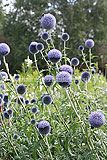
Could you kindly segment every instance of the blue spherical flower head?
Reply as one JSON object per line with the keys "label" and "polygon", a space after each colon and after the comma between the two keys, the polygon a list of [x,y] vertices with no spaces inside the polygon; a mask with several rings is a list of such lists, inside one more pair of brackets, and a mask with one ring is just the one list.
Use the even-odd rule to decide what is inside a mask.
{"label": "blue spherical flower head", "polygon": [[36,54],[40,51],[38,51],[36,45],[37,47],[37,42],[31,42],[31,44],[29,46],[29,52],[32,54]]}
{"label": "blue spherical flower head", "polygon": [[84,82],[89,82],[89,81],[91,77],[90,73],[87,71],[83,71],[85,72],[82,72],[81,76],[81,80]]}
{"label": "blue spherical flower head", "polygon": [[[17,100],[17,102],[20,106],[22,101],[23,104],[24,102],[23,97],[19,97]],[[19,100],[19,98],[20,98],[20,99]],[[21,102],[20,103],[20,101],[21,101]]]}
{"label": "blue spherical flower head", "polygon": [[68,33],[64,33],[61,35],[61,39],[64,41],[68,41],[69,40],[69,36]]}
{"label": "blue spherical flower head", "polygon": [[79,51],[83,51],[84,50],[84,46],[80,45],[78,48]]}
{"label": "blue spherical flower head", "polygon": [[16,134],[14,134],[13,139],[16,140],[18,139],[18,135]]}
{"label": "blue spherical flower head", "polygon": [[31,119],[30,124],[35,125],[36,124],[36,120],[35,119]]}
{"label": "blue spherical flower head", "polygon": [[38,51],[42,51],[44,49],[44,45],[41,43],[37,43],[36,47]]}
{"label": "blue spherical flower head", "polygon": [[96,73],[96,70],[95,69],[91,69],[91,73],[94,74]]}
{"label": "blue spherical flower head", "polygon": [[8,110],[7,108],[7,112],[9,116],[13,116],[13,110],[9,108]]}
{"label": "blue spherical flower head", "polygon": [[67,73],[69,72],[61,71],[63,72],[59,72],[56,77],[56,82],[61,86],[65,88],[65,87],[69,87],[72,81],[72,78],[71,74]]}
{"label": "blue spherical flower head", "polygon": [[97,128],[101,127],[105,122],[105,118],[102,112],[98,111],[96,111],[92,112],[89,116],[89,120],[88,118],[90,124],[91,124],[92,127]]}
{"label": "blue spherical flower head", "polygon": [[9,115],[10,111],[8,114],[8,110],[4,111],[4,119],[8,119],[12,117],[13,116],[13,112],[10,114]]}
{"label": "blue spherical flower head", "polygon": [[26,105],[29,104],[29,100],[25,100],[25,103]]}
{"label": "blue spherical flower head", "polygon": [[85,46],[88,48],[93,48],[94,46],[94,41],[91,39],[89,39],[85,41]]}
{"label": "blue spherical flower head", "polygon": [[3,96],[3,101],[6,103],[8,103],[8,95],[7,94]]}
{"label": "blue spherical flower head", "polygon": [[44,16],[42,16],[41,21],[42,28],[47,29],[51,29],[55,27],[56,23],[56,19],[52,14],[48,13],[49,14],[44,14]]}
{"label": "blue spherical flower head", "polygon": [[15,80],[19,80],[20,78],[21,77],[17,74],[14,76]]}
{"label": "blue spherical flower head", "polygon": [[76,79],[75,82],[75,83],[77,86],[80,82],[80,80]]}
{"label": "blue spherical flower head", "polygon": [[42,102],[47,105],[51,104],[52,102],[52,97],[50,95],[46,95],[42,98]]}
{"label": "blue spherical flower head", "polygon": [[44,32],[43,34],[42,32],[41,39],[45,41],[46,41],[50,39],[50,36],[48,32]]}
{"label": "blue spherical flower head", "polygon": [[56,49],[53,49],[49,51],[48,54],[48,59],[55,64],[61,60],[62,56],[62,55],[60,51]]}
{"label": "blue spherical flower head", "polygon": [[32,107],[31,111],[33,112],[31,113],[37,113],[38,109],[37,107]]}
{"label": "blue spherical flower head", "polygon": [[30,102],[31,103],[37,103],[37,100],[33,98]]}
{"label": "blue spherical flower head", "polygon": [[38,125],[38,129],[39,133],[45,136],[46,135],[49,133],[50,133],[51,129],[49,122],[44,120],[44,121],[39,122]]}
{"label": "blue spherical flower head", "polygon": [[23,94],[26,92],[26,87],[24,85],[20,84],[17,88],[16,91],[17,89],[17,93],[22,95]]}
{"label": "blue spherical flower head", "polygon": [[76,59],[75,57],[71,59],[71,65],[76,67],[77,66],[79,65],[79,61],[77,57]]}
{"label": "blue spherical flower head", "polygon": [[59,71],[62,72],[60,71],[65,71],[71,74],[72,75],[73,74],[73,70],[71,66],[67,65],[62,65],[61,67],[60,65]]}
{"label": "blue spherical flower head", "polygon": [[48,87],[53,84],[54,78],[52,75],[46,75],[44,78],[44,82],[47,87]]}
{"label": "blue spherical flower head", "polygon": [[3,79],[7,80],[8,78],[8,74],[6,72],[2,71],[0,73],[0,78],[1,82]]}
{"label": "blue spherical flower head", "polygon": [[6,87],[6,85],[5,84],[1,84],[0,87],[0,89],[1,87],[3,91]]}
{"label": "blue spherical flower head", "polygon": [[0,43],[0,55],[2,56],[6,56],[10,53],[10,49],[8,45],[5,43]]}
{"label": "blue spherical flower head", "polygon": [[3,94],[1,92],[0,94],[0,98],[2,99],[3,98]]}

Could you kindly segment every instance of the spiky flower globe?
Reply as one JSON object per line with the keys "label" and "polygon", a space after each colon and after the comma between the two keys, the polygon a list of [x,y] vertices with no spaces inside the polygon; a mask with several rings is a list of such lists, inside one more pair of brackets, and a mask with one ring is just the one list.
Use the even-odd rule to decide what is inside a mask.
{"label": "spiky flower globe", "polygon": [[21,77],[17,74],[14,76],[15,80],[19,80],[20,78]]}
{"label": "spiky flower globe", "polygon": [[22,95],[23,94],[26,92],[26,87],[24,85],[20,84],[17,88],[16,91],[17,89],[17,93]]}
{"label": "spiky flower globe", "polygon": [[3,98],[3,94],[1,92],[0,94],[0,98],[2,99]]}
{"label": "spiky flower globe", "polygon": [[2,71],[0,73],[0,78],[1,82],[3,79],[7,80],[8,78],[8,74],[6,72]]}
{"label": "spiky flower globe", "polygon": [[49,51],[48,54],[48,59],[55,64],[61,60],[62,56],[62,55],[60,51],[56,49],[53,49]]}
{"label": "spiky flower globe", "polygon": [[62,72],[60,71],[65,71],[71,74],[72,76],[73,72],[73,68],[70,66],[65,64],[65,65],[60,66],[59,71]]}
{"label": "spiky flower globe", "polygon": [[10,116],[13,115],[13,110],[9,108],[8,110],[7,108],[7,112]]}
{"label": "spiky flower globe", "polygon": [[23,104],[24,102],[23,97],[20,96],[17,100],[17,102],[20,106],[22,102]]}
{"label": "spiky flower globe", "polygon": [[91,124],[92,127],[96,128],[100,128],[105,122],[105,117],[102,112],[98,111],[96,111],[92,112],[89,116],[89,120],[88,118],[90,124]]}
{"label": "spiky flower globe", "polygon": [[14,140],[17,140],[18,139],[18,135],[16,134],[14,134],[13,137]]}
{"label": "spiky flower globe", "polygon": [[44,120],[44,121],[39,122],[38,125],[38,129],[39,133],[45,136],[46,135],[49,133],[50,133],[51,129],[49,122]]}
{"label": "spiky flower globe", "polygon": [[61,35],[61,39],[64,41],[68,41],[69,40],[69,36],[68,33],[64,33]]}
{"label": "spiky flower globe", "polygon": [[44,45],[41,43],[37,43],[36,48],[38,51],[42,51],[44,49]]}
{"label": "spiky flower globe", "polygon": [[71,74],[67,73],[69,72],[61,71],[63,72],[59,72],[56,77],[56,81],[60,86],[65,87],[69,87],[72,81],[72,77]]}
{"label": "spiky flower globe", "polygon": [[94,46],[94,41],[91,39],[89,39],[85,41],[85,46],[88,48],[93,48]]}
{"label": "spiky flower globe", "polygon": [[26,105],[29,104],[29,100],[25,100],[25,103]]}
{"label": "spiky flower globe", "polygon": [[38,109],[37,107],[32,107],[31,111],[33,112],[31,113],[37,113]]}
{"label": "spiky flower globe", "polygon": [[78,48],[79,51],[83,51],[84,50],[84,46],[80,45]]}
{"label": "spiky flower globe", "polygon": [[50,39],[50,36],[48,32],[43,32],[41,36],[41,39],[44,41],[46,41]]}
{"label": "spiky flower globe", "polygon": [[3,101],[7,103],[8,103],[8,94],[5,94],[3,97]]}
{"label": "spiky flower globe", "polygon": [[42,102],[47,105],[48,105],[52,103],[52,99],[51,95],[46,95],[42,98]]}
{"label": "spiky flower globe", "polygon": [[30,103],[37,103],[37,100],[33,98],[34,99],[31,99]]}
{"label": "spiky flower globe", "polygon": [[82,71],[81,77],[81,81],[85,82],[89,82],[89,81],[91,77],[90,73],[88,71],[84,71],[83,73]]}
{"label": "spiky flower globe", "polygon": [[36,54],[40,51],[38,51],[36,45],[37,47],[37,42],[31,42],[29,46],[29,52],[32,54]]}
{"label": "spiky flower globe", "polygon": [[10,52],[10,47],[5,43],[0,43],[0,56],[7,56]]}
{"label": "spiky flower globe", "polygon": [[[5,110],[4,113],[4,119],[8,119],[12,117],[13,117],[13,110],[12,113],[9,109],[7,110]],[[9,112],[7,111],[9,110]],[[11,112],[11,114],[9,113]]]}
{"label": "spiky flower globe", "polygon": [[80,80],[76,79],[75,82],[75,83],[77,86],[80,82]]}
{"label": "spiky flower globe", "polygon": [[31,119],[30,124],[35,125],[36,124],[36,120],[35,119]]}
{"label": "spiky flower globe", "polygon": [[56,23],[56,19],[52,14],[48,13],[49,14],[44,14],[41,19],[41,24],[42,28],[47,29],[51,29],[55,27]]}
{"label": "spiky flower globe", "polygon": [[79,65],[79,61],[78,58],[75,57],[71,59],[71,65],[76,67],[77,66]]}
{"label": "spiky flower globe", "polygon": [[54,78],[52,75],[46,75],[44,78],[44,82],[47,87],[48,87],[53,84]]}
{"label": "spiky flower globe", "polygon": [[91,69],[91,73],[94,74],[96,73],[96,70],[95,69]]}

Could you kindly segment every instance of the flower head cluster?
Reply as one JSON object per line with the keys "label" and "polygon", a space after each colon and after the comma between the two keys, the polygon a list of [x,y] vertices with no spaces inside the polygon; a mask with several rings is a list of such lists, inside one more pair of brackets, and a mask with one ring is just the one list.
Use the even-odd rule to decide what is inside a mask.
{"label": "flower head cluster", "polygon": [[89,120],[88,118],[90,124],[91,124],[92,127],[97,128],[101,127],[105,122],[105,118],[102,112],[98,111],[96,111],[92,112],[89,116]]}
{"label": "flower head cluster", "polygon": [[47,75],[44,77],[44,81],[45,85],[49,87],[49,86],[53,84],[54,78],[52,75]]}
{"label": "flower head cluster", "polygon": [[93,48],[94,46],[94,41],[91,39],[89,39],[85,41],[85,46],[88,48]]}
{"label": "flower head cluster", "polygon": [[83,71],[85,72],[82,72],[81,76],[81,80],[84,82],[89,82],[89,81],[91,77],[90,73],[87,71]]}
{"label": "flower head cluster", "polygon": [[78,48],[79,51],[83,51],[84,50],[84,46],[80,45]]}
{"label": "flower head cluster", "polygon": [[73,70],[71,66],[67,65],[62,65],[61,67],[60,65],[59,71],[62,72],[60,71],[65,71],[71,74],[72,75],[73,74]]}
{"label": "flower head cluster", "polygon": [[37,103],[37,100],[33,98],[34,99],[31,99],[30,103]]}
{"label": "flower head cluster", "polygon": [[8,78],[8,74],[6,72],[2,71],[0,73],[0,80],[4,80],[3,79],[7,80]]}
{"label": "flower head cluster", "polygon": [[56,23],[56,19],[52,14],[48,13],[49,14],[44,14],[41,19],[41,24],[44,29],[51,29],[55,27]]}
{"label": "flower head cluster", "polygon": [[38,125],[38,129],[39,133],[43,135],[48,135],[46,134],[50,133],[51,128],[49,122],[44,120],[44,121],[39,122]]}
{"label": "flower head cluster", "polygon": [[42,98],[42,102],[47,105],[48,105],[52,103],[52,99],[51,95],[46,95]]}
{"label": "flower head cluster", "polygon": [[61,60],[62,56],[62,55],[60,51],[56,49],[53,49],[49,51],[48,54],[48,59],[55,64]]}
{"label": "flower head cluster", "polygon": [[79,61],[78,58],[72,58],[71,61],[71,65],[74,66],[78,66],[79,65]]}
{"label": "flower head cluster", "polygon": [[43,32],[41,36],[41,39],[44,41],[46,41],[50,39],[50,36],[48,32]]}
{"label": "flower head cluster", "polygon": [[10,52],[10,50],[9,46],[5,43],[0,43],[0,56],[7,56]]}
{"label": "flower head cluster", "polygon": [[29,52],[32,54],[36,54],[40,51],[38,51],[36,45],[37,47],[37,42],[31,42],[29,46]]}
{"label": "flower head cluster", "polygon": [[37,43],[36,48],[38,51],[42,51],[44,49],[44,45],[41,43]]}
{"label": "flower head cluster", "polygon": [[68,33],[64,33],[61,35],[61,39],[64,41],[68,41],[69,40],[69,36]]}
{"label": "flower head cluster", "polygon": [[8,110],[4,111],[4,119],[8,119],[12,117],[13,117],[13,110],[11,109],[6,109]]}
{"label": "flower head cluster", "polygon": [[72,77],[68,72],[62,71],[63,72],[59,72],[56,77],[56,81],[60,86],[65,87],[69,87],[72,81]]}
{"label": "flower head cluster", "polygon": [[26,91],[26,87],[24,85],[20,84],[17,88],[18,89],[16,89],[18,94],[24,94]]}

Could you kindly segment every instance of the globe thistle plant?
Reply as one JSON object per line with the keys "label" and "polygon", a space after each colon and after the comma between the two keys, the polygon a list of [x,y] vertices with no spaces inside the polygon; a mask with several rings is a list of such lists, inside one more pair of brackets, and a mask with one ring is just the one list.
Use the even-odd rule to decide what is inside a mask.
{"label": "globe thistle plant", "polygon": [[63,72],[59,72],[56,77],[56,81],[60,86],[65,87],[69,87],[72,81],[72,77],[68,72],[62,71]]}
{"label": "globe thistle plant", "polygon": [[6,103],[8,103],[8,95],[6,93],[3,97],[3,101]]}
{"label": "globe thistle plant", "polygon": [[64,33],[61,35],[61,39],[64,41],[68,41],[69,40],[69,36],[68,33]]}
{"label": "globe thistle plant", "polygon": [[79,65],[79,61],[77,57],[76,59],[75,57],[71,59],[71,65],[75,67]]}
{"label": "globe thistle plant", "polygon": [[50,95],[46,95],[42,98],[42,102],[47,105],[51,104],[52,102],[52,97]]}
{"label": "globe thistle plant", "polygon": [[31,113],[37,113],[38,109],[37,107],[32,107],[31,111],[33,112]]}
{"label": "globe thistle plant", "polygon": [[44,41],[46,41],[50,39],[50,36],[48,32],[43,32],[41,36],[41,39]]}
{"label": "globe thistle plant", "polygon": [[89,39],[85,41],[85,46],[88,48],[93,48],[94,46],[94,41],[91,39]]}
{"label": "globe thistle plant", "polygon": [[91,124],[92,127],[96,128],[100,128],[105,122],[105,117],[102,112],[98,111],[96,111],[92,112],[89,116],[89,120],[88,118],[90,124]]}
{"label": "globe thistle plant", "polygon": [[48,59],[55,64],[61,60],[62,56],[62,55],[60,51],[56,49],[53,49],[49,51],[48,54]]}
{"label": "globe thistle plant", "polygon": [[32,54],[36,54],[40,51],[38,51],[36,45],[37,47],[37,42],[31,42],[29,46],[29,52]]}
{"label": "globe thistle plant", "polygon": [[54,78],[52,75],[46,75],[44,78],[44,82],[47,87],[48,87],[53,84]]}
{"label": "globe thistle plant", "polygon": [[96,70],[95,69],[91,69],[91,73],[94,74],[96,73]]}
{"label": "globe thistle plant", "polygon": [[35,125],[36,124],[36,120],[35,119],[31,119],[30,124]]}
{"label": "globe thistle plant", "polygon": [[80,45],[78,48],[79,51],[84,51],[84,46]]}
{"label": "globe thistle plant", "polygon": [[82,71],[81,77],[81,81],[85,82],[89,82],[89,81],[91,77],[90,73],[88,71],[84,71],[83,73]]}
{"label": "globe thistle plant", "polygon": [[6,72],[2,71],[0,73],[0,78],[1,82],[3,79],[7,80],[8,78],[8,74]]}
{"label": "globe thistle plant", "polygon": [[17,93],[22,95],[23,94],[26,92],[26,87],[24,85],[20,84],[17,88],[16,91],[17,89]]}
{"label": "globe thistle plant", "polygon": [[52,14],[48,13],[49,14],[44,14],[41,19],[41,24],[42,28],[47,29],[49,30],[54,28],[56,24],[56,19]]}
{"label": "globe thistle plant", "polygon": [[10,52],[10,47],[5,43],[0,43],[0,56],[7,56]]}
{"label": "globe thistle plant", "polygon": [[7,112],[9,116],[13,115],[13,110],[9,108],[8,110],[7,108]]}
{"label": "globe thistle plant", "polygon": [[65,71],[71,74],[72,76],[73,74],[73,68],[71,66],[67,65],[62,65],[61,67],[60,65],[59,71],[62,72],[60,71]]}
{"label": "globe thistle plant", "polygon": [[21,77],[17,74],[14,76],[15,80],[19,80],[20,78]]}
{"label": "globe thistle plant", "polygon": [[38,125],[38,129],[39,133],[45,136],[46,135],[50,133],[51,129],[49,122],[44,120],[44,121],[39,122]]}
{"label": "globe thistle plant", "polygon": [[29,104],[29,100],[25,100],[25,103],[26,105]]}
{"label": "globe thistle plant", "polygon": [[33,98],[34,99],[31,99],[30,103],[37,103],[37,100]]}
{"label": "globe thistle plant", "polygon": [[41,43],[37,43],[36,48],[38,51],[42,51],[44,49],[44,45]]}
{"label": "globe thistle plant", "polygon": [[14,140],[17,140],[18,139],[18,135],[16,134],[14,134],[13,137]]}

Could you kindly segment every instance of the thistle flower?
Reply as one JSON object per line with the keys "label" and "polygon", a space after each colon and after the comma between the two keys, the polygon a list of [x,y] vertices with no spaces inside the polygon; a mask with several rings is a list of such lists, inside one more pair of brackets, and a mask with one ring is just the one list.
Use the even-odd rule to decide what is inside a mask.
{"label": "thistle flower", "polygon": [[39,110],[38,109],[37,107],[32,107],[31,111],[33,112],[31,113],[35,113]]}
{"label": "thistle flower", "polygon": [[97,128],[101,127],[105,122],[105,118],[102,112],[98,111],[96,111],[92,112],[89,116],[89,120],[88,118],[90,124],[91,124],[92,127]]}
{"label": "thistle flower", "polygon": [[17,88],[18,89],[16,89],[18,94],[24,94],[26,91],[26,87],[24,85],[20,84]]}
{"label": "thistle flower", "polygon": [[6,81],[8,78],[8,74],[6,72],[2,71],[0,73],[0,80],[3,80],[3,77]]}
{"label": "thistle flower", "polygon": [[76,81],[75,79],[75,83],[77,86],[80,82],[81,81],[77,79]]}
{"label": "thistle flower", "polygon": [[12,114],[8,114],[8,110],[4,111],[4,119],[8,119],[12,117],[13,116],[13,112]]}
{"label": "thistle flower", "polygon": [[65,87],[69,87],[72,81],[72,77],[68,72],[62,71],[63,72],[59,72],[56,77],[56,81],[60,86]]}
{"label": "thistle flower", "polygon": [[49,86],[53,84],[54,78],[52,75],[47,75],[44,77],[44,81],[45,85],[49,87]]}
{"label": "thistle flower", "polygon": [[95,69],[91,69],[91,73],[94,74],[96,73],[96,70]]}
{"label": "thistle flower", "polygon": [[16,134],[14,134],[13,137],[14,140],[17,140],[18,139],[18,135]]}
{"label": "thistle flower", "polygon": [[55,64],[61,60],[62,56],[62,55],[60,51],[56,49],[53,49],[49,51],[48,54],[48,59]]}
{"label": "thistle flower", "polygon": [[93,48],[94,46],[94,41],[91,39],[89,39],[85,41],[85,46],[88,48]]}
{"label": "thistle flower", "polygon": [[36,45],[37,47],[37,42],[31,42],[29,46],[29,52],[32,54],[36,54],[40,51],[38,51]]}
{"label": "thistle flower", "polygon": [[41,43],[37,43],[36,48],[38,51],[42,51],[44,49],[44,45]]}
{"label": "thistle flower", "polygon": [[52,97],[50,95],[46,95],[42,98],[42,102],[47,105],[51,104],[52,102]]}
{"label": "thistle flower", "polygon": [[36,121],[35,119],[31,119],[30,124],[35,125]]}
{"label": "thistle flower", "polygon": [[65,71],[71,74],[72,75],[73,74],[73,70],[71,66],[65,64],[65,65],[60,66],[59,71],[62,72],[60,71]]}
{"label": "thistle flower", "polygon": [[0,94],[0,98],[2,99],[3,98],[3,94],[1,92]]}
{"label": "thistle flower", "polygon": [[3,96],[3,101],[6,103],[8,103],[8,95],[7,94]]}
{"label": "thistle flower", "polygon": [[48,32],[44,32],[43,34],[42,32],[41,38],[42,40],[46,41],[51,38],[50,37],[50,36]]}
{"label": "thistle flower", "polygon": [[42,28],[47,29],[51,29],[55,27],[56,23],[56,19],[52,14],[48,13],[49,14],[44,14],[44,16],[42,16],[41,20],[41,24]]}
{"label": "thistle flower", "polygon": [[44,120],[44,121],[39,122],[38,126],[38,130],[40,134],[44,135],[48,135],[46,134],[50,133],[51,128],[49,122]]}
{"label": "thistle flower", "polygon": [[7,56],[10,52],[10,47],[5,43],[0,43],[0,56]]}
{"label": "thistle flower", "polygon": [[74,66],[78,66],[79,65],[79,61],[78,58],[72,58],[71,61],[71,65]]}
{"label": "thistle flower", "polygon": [[81,76],[81,80],[84,82],[89,82],[89,81],[91,77],[90,73],[87,71],[83,71],[85,72],[82,72]]}
{"label": "thistle flower", "polygon": [[31,103],[37,103],[37,100],[33,98],[30,102]]}
{"label": "thistle flower", "polygon": [[69,40],[69,36],[68,33],[64,33],[61,35],[61,39],[64,41],[68,41]]}
{"label": "thistle flower", "polygon": [[78,48],[79,51],[83,51],[84,50],[84,46],[80,45]]}
{"label": "thistle flower", "polygon": [[25,100],[25,103],[26,105],[29,104],[29,100]]}
{"label": "thistle flower", "polygon": [[7,112],[9,116],[13,115],[13,110],[9,108],[8,110],[7,108]]}
{"label": "thistle flower", "polygon": [[0,89],[1,87],[3,91],[6,87],[6,85],[4,84],[0,84]]}
{"label": "thistle flower", "polygon": [[17,74],[14,76],[15,80],[19,80],[20,78],[21,77]]}
{"label": "thistle flower", "polygon": [[[21,102],[24,103],[23,97],[20,96],[20,97],[17,99],[17,102],[18,104],[21,105]],[[19,99],[20,98],[20,100]],[[20,101],[22,101],[20,102]]]}

